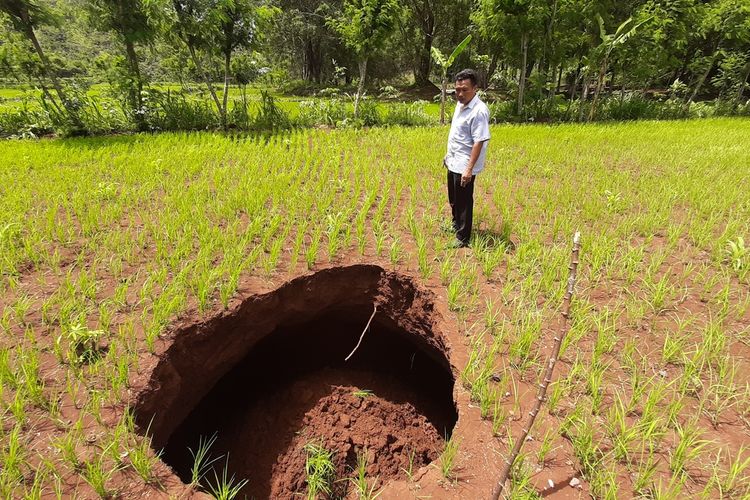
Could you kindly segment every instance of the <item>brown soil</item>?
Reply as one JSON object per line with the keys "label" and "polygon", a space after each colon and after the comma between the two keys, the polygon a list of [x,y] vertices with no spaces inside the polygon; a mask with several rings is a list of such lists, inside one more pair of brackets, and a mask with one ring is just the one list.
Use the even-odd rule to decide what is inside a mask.
{"label": "brown soil", "polygon": [[[288,498],[305,492],[306,486],[304,475],[299,472],[304,471],[307,455],[304,448],[307,443],[317,441],[325,448],[334,452],[337,478],[351,477],[357,465],[357,456],[364,453],[367,458],[367,478],[377,478],[380,484],[395,478],[406,478],[406,472],[415,471],[437,459],[442,438],[431,423],[409,403],[395,403],[376,395],[361,397],[354,393],[360,388],[353,386],[333,386],[326,383],[324,375],[322,382],[330,388],[327,395],[319,399],[314,407],[305,414],[302,421],[303,431],[296,436],[286,451],[279,456],[273,468],[270,498]],[[338,482],[334,488],[340,496],[355,489],[345,482]]]}
{"label": "brown soil", "polygon": [[[406,470],[415,471],[439,457],[445,435],[451,435],[457,416],[453,395],[453,378],[443,337],[436,324],[430,293],[417,288],[409,279],[375,266],[357,266],[325,270],[290,282],[269,294],[251,297],[230,313],[201,324],[186,325],[177,335],[141,392],[136,409],[142,428],[152,433],[155,446],[164,446],[163,460],[188,484],[194,452],[201,438],[218,435],[210,455],[226,457],[216,464],[219,471],[226,462],[229,473],[249,481],[241,494],[257,498],[287,498],[306,491],[304,444],[317,441],[335,454],[338,494],[345,494],[359,452],[368,454],[368,478],[378,478],[381,483],[406,476]],[[346,362],[377,304],[378,308],[354,355]]]}

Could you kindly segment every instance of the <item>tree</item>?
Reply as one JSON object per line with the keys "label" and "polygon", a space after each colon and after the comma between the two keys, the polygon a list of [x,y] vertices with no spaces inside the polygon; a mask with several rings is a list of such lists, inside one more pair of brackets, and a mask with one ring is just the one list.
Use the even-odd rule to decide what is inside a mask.
{"label": "tree", "polygon": [[472,18],[477,25],[479,32],[485,36],[494,50],[506,55],[508,62],[516,64],[518,79],[517,102],[517,113],[522,114],[524,105],[526,84],[529,71],[530,49],[533,41],[539,37],[542,32],[544,14],[549,7],[546,1],[538,0],[480,0]]}
{"label": "tree", "polygon": [[750,4],[747,0],[718,0],[702,5],[702,21],[697,31],[707,44],[708,51],[701,56],[695,58],[694,65],[698,67],[702,66],[703,70],[698,77],[693,90],[685,104],[686,110],[698,95],[716,63],[723,57],[725,49],[735,46],[743,47],[746,51],[750,49]]}
{"label": "tree", "polygon": [[597,102],[603,86],[608,67],[609,59],[614,48],[625,43],[635,32],[637,28],[650,20],[649,18],[636,23],[631,16],[618,26],[617,30],[612,34],[607,34],[606,31],[603,18],[597,14],[597,19],[602,42],[596,49],[601,60],[597,84],[588,119],[592,121],[595,115]]}
{"label": "tree", "polygon": [[182,45],[188,50],[189,57],[202,81],[206,86],[224,125],[225,119],[222,115],[222,103],[219,98],[206,70],[202,54],[211,54],[214,47],[212,42],[221,20],[217,10],[213,9],[209,0],[169,0],[173,9],[171,13],[165,12],[162,22],[162,31],[167,40],[177,46]]}
{"label": "tree", "polygon": [[229,85],[232,73],[231,66],[231,59],[234,51],[241,48],[246,49],[251,49],[255,47],[259,38],[258,23],[265,24],[272,18],[276,11],[272,9],[263,7],[256,7],[251,0],[220,0],[216,6],[218,10],[219,28],[217,32],[215,45],[218,49],[223,60],[224,81],[222,105],[219,109],[222,126],[226,129],[227,123]]}
{"label": "tree", "polygon": [[355,53],[359,68],[359,79],[354,108],[354,117],[358,117],[359,103],[364,91],[368,60],[377,50],[381,48],[393,31],[397,17],[400,13],[399,4],[394,0],[345,0],[343,16],[329,21],[343,39],[345,45]]}
{"label": "tree", "polygon": [[[48,9],[33,0],[0,0],[0,11],[8,16],[14,29],[20,33],[32,44],[40,62],[39,69],[43,81],[48,79],[52,84],[59,99],[66,111],[68,116],[76,126],[80,127],[81,123],[75,106],[69,99],[48,57],[44,51],[36,35],[36,28],[46,24],[54,24],[54,18]],[[49,97],[51,102],[56,106],[55,102],[48,93],[46,85],[42,84],[42,90]]]}
{"label": "tree", "polygon": [[154,40],[156,33],[155,27],[149,18],[147,10],[147,0],[88,0],[89,13],[92,24],[100,30],[114,33],[123,45],[125,50],[125,57],[129,74],[125,85],[127,89],[128,101],[139,129],[144,127],[144,115],[142,99],[142,92],[146,79],[140,68],[139,58],[136,49],[136,44],[149,44]]}
{"label": "tree", "polygon": [[441,69],[442,76],[441,81],[441,97],[440,120],[440,124],[445,124],[445,106],[447,82],[447,77],[448,71],[457,58],[464,50],[468,45],[472,39],[472,35],[468,35],[453,51],[447,59],[437,47],[432,46],[432,56],[436,63]]}

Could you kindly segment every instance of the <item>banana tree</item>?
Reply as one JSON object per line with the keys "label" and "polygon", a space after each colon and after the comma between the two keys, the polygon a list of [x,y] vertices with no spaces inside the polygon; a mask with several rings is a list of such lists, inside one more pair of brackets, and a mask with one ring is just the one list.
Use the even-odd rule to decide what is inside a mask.
{"label": "banana tree", "polygon": [[597,20],[599,25],[600,35],[602,42],[596,49],[602,53],[602,59],[597,84],[588,119],[593,120],[595,115],[597,102],[603,86],[608,66],[610,56],[615,47],[623,44],[635,33],[636,29],[651,19],[651,16],[637,23],[630,17],[618,26],[617,30],[612,34],[607,34],[601,15],[597,14]]}
{"label": "banana tree", "polygon": [[448,58],[445,57],[439,49],[433,46],[431,49],[431,53],[434,61],[441,69],[442,74],[441,97],[440,120],[440,124],[445,124],[445,106],[447,83],[447,78],[448,70],[455,60],[463,51],[470,42],[473,36],[470,34],[455,48]]}

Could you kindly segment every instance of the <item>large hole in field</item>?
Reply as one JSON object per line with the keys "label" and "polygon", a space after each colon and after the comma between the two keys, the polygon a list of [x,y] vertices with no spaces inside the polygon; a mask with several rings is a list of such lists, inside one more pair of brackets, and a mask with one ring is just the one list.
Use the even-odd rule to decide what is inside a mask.
{"label": "large hole in field", "polygon": [[[214,464],[218,475],[226,464],[230,476],[249,480],[239,497],[287,498],[306,493],[305,445],[315,443],[332,452],[337,478],[353,477],[358,455],[366,456],[368,478],[378,478],[380,486],[436,460],[458,417],[452,395],[454,380],[441,332],[433,311],[432,294],[416,287],[410,279],[373,266],[361,265],[327,270],[291,281],[273,292],[246,300],[237,310],[177,332],[174,341],[152,373],[148,386],[141,392],[135,407],[139,425],[151,433],[155,449],[163,449],[162,458],[186,484],[190,482],[193,456],[201,440],[217,435],[209,455],[223,458]],[[357,351],[347,361],[376,305],[377,309]],[[344,495],[351,481],[335,481],[334,496]],[[214,480],[213,471],[204,480]]]}

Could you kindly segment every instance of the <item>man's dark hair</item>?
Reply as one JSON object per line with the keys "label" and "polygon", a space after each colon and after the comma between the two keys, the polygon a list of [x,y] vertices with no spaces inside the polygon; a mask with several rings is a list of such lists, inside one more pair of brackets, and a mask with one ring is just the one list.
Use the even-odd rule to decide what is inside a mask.
{"label": "man's dark hair", "polygon": [[454,81],[456,82],[462,80],[470,80],[473,86],[477,86],[478,81],[476,72],[471,69],[465,69],[458,72],[455,76]]}

